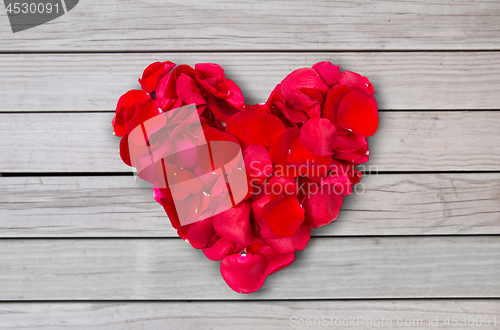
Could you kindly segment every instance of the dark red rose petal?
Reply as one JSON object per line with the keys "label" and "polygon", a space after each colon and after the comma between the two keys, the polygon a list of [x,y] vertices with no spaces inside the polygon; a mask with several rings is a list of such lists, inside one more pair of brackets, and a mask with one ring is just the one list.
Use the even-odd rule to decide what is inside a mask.
{"label": "dark red rose petal", "polygon": [[260,114],[268,113],[266,107],[261,105],[256,105],[239,112],[234,115],[227,121],[225,129],[226,133],[228,133],[236,137],[243,148],[246,148],[247,144],[247,137],[246,124],[250,117]]}
{"label": "dark red rose petal", "polygon": [[174,99],[178,97],[177,92],[176,84],[178,79],[180,75],[184,74],[194,79],[195,79],[198,74],[194,69],[187,65],[179,65],[173,69],[171,73],[166,75],[162,78],[160,80],[157,85],[155,92],[157,98],[165,98]]}
{"label": "dark red rose petal", "polygon": [[149,65],[144,71],[142,76],[139,80],[142,89],[148,93],[152,93],[154,91],[159,80],[169,72],[176,65],[169,61],[165,62],[156,62]]}
{"label": "dark red rose petal", "polygon": [[267,275],[268,261],[266,257],[260,254],[250,253],[245,254],[233,254],[225,257],[222,261],[220,270],[223,278],[228,285],[232,289],[237,292],[246,294],[257,291],[265,282]]}
{"label": "dark red rose petal", "polygon": [[235,244],[226,240],[222,238],[220,238],[209,247],[203,248],[203,252],[207,258],[213,261],[217,261],[221,260],[228,255],[232,253],[236,246]]}
{"label": "dark red rose petal", "polygon": [[300,130],[296,128],[288,128],[272,143],[269,149],[269,154],[273,163],[274,167],[274,174],[284,177],[296,177],[300,175],[297,169],[291,164],[287,160],[292,144],[298,139],[300,134]]}
{"label": "dark red rose petal", "polygon": [[335,192],[332,186],[322,184],[314,190],[310,188],[309,192],[302,204],[305,210],[305,220],[303,223],[314,228],[318,228],[328,224],[338,217],[342,203],[342,196]]}
{"label": "dark red rose petal", "polygon": [[217,118],[223,122],[227,122],[231,117],[241,110],[236,108],[224,99],[220,99],[210,94],[207,97],[208,106],[209,108]]}
{"label": "dark red rose petal", "polygon": [[187,226],[186,240],[196,249],[200,249],[206,247],[207,245],[212,239],[216,234],[214,230],[213,223],[213,218],[208,218],[201,221],[196,222],[188,225]]}
{"label": "dark red rose petal", "polygon": [[199,72],[202,79],[213,78],[215,77],[220,79],[224,79],[225,77],[224,71],[222,67],[219,65],[215,63],[197,63],[195,66],[195,70]]}
{"label": "dark red rose petal", "polygon": [[274,140],[284,132],[286,128],[279,118],[271,114],[257,114],[249,118],[246,125],[247,139],[246,141],[247,145],[255,144],[264,146],[267,149],[269,149]]}
{"label": "dark red rose petal", "polygon": [[352,184],[350,175],[346,173],[342,174],[334,174],[332,173],[324,179],[322,183],[324,185],[328,185],[328,186],[333,188],[338,195],[345,196],[350,195],[352,192]]}
{"label": "dark red rose petal", "polygon": [[235,108],[239,110],[242,110],[245,105],[245,103],[243,95],[240,89],[236,83],[229,79],[224,79],[224,83],[226,87],[229,91],[229,96],[225,100],[231,105]]}
{"label": "dark red rose petal", "polygon": [[[323,103],[323,99],[321,94],[318,90],[312,89],[303,88],[296,90],[292,91],[292,93],[295,97],[295,101],[300,104],[300,108],[304,110],[307,114],[306,118],[320,117],[321,113],[321,104]],[[302,120],[301,122],[306,121]]]}
{"label": "dark red rose petal", "polygon": [[238,205],[224,211],[224,212],[214,215],[214,220],[213,222],[215,230],[221,237],[228,241],[241,245],[246,246],[251,244],[255,237],[253,228],[250,222],[251,203],[245,200]]}
{"label": "dark red rose petal", "polygon": [[277,238],[265,238],[266,243],[281,254],[285,254],[297,251],[303,250],[306,246],[311,236],[310,234],[311,228],[305,224],[302,224],[297,231],[293,235],[289,237]]}
{"label": "dark red rose petal", "polygon": [[342,85],[336,85],[328,92],[326,100],[324,106],[323,117],[329,119],[336,128],[338,135],[342,136],[350,133],[349,131],[339,126],[337,118],[338,109],[343,97],[352,91],[349,87]]}
{"label": "dark red rose petal", "polygon": [[246,253],[256,253],[259,248],[265,243],[264,239],[259,237],[256,237],[252,243],[252,244],[246,247],[245,249]]}
{"label": "dark red rose petal", "polygon": [[369,96],[359,91],[352,91],[343,98],[338,109],[337,117],[339,125],[345,129],[350,130],[355,134],[367,137],[373,135],[377,130],[379,118],[377,105],[374,96]]}
{"label": "dark red rose petal", "polygon": [[267,194],[272,194],[279,195],[277,194],[288,195],[297,195],[297,183],[295,179],[282,177],[274,175],[268,181]]}
{"label": "dark red rose petal", "polygon": [[335,157],[337,159],[355,165],[369,161],[369,153],[367,141],[365,137],[351,133],[349,135],[343,136],[339,136],[338,140],[338,144]]}
{"label": "dark red rose petal", "polygon": [[174,202],[171,200],[166,198],[162,198],[160,202],[168,216],[173,228],[177,229],[181,227],[180,222],[176,209]]}
{"label": "dark red rose petal", "polygon": [[137,102],[143,101],[150,100],[150,95],[142,90],[130,90],[130,91],[121,96],[119,100],[116,108],[115,115],[112,121],[112,125],[114,126],[114,133],[120,137],[124,136],[127,132],[127,124],[124,115],[125,110]]}
{"label": "dark red rose petal", "polygon": [[204,191],[211,191],[213,186],[219,177],[219,174],[212,172],[206,173],[202,171],[200,167],[195,167],[193,171],[199,178],[202,182]]}
{"label": "dark red rose petal", "polygon": [[352,90],[357,90],[362,92],[368,96],[372,96],[374,92],[373,87],[369,80],[365,77],[360,75],[360,74],[349,71],[345,71],[340,74],[339,80],[339,84],[346,86]]}
{"label": "dark red rose petal", "polygon": [[319,74],[325,83],[331,87],[338,83],[340,75],[339,66],[333,65],[332,64],[332,63],[328,61],[323,61],[325,62],[319,62],[313,65],[312,68],[316,70]]}
{"label": "dark red rose petal", "polygon": [[176,92],[179,98],[187,104],[194,104],[198,105],[205,104],[206,102],[201,95],[200,91],[194,79],[187,75],[183,73],[179,75],[176,84]]}
{"label": "dark red rose petal", "polygon": [[337,145],[337,132],[335,127],[328,119],[316,117],[318,118],[312,118],[305,122],[300,131],[300,141],[304,147],[313,153],[313,156],[321,156],[319,157],[331,156]]}
{"label": "dark red rose petal", "polygon": [[317,71],[311,68],[301,68],[303,69],[298,69],[289,74],[281,83],[281,90],[283,94],[287,101],[293,100],[294,98],[292,91],[297,89],[304,88],[315,89],[319,91],[325,95],[329,88],[321,78]]}
{"label": "dark red rose petal", "polygon": [[[292,108],[286,104],[282,104],[281,109],[281,110],[283,114],[287,119],[293,123],[300,123],[305,121],[309,118],[307,114],[303,111],[301,110],[297,110]],[[280,103],[276,102],[276,104],[278,107]]]}
{"label": "dark red rose petal", "polygon": [[[125,118],[127,122],[127,134],[132,138],[130,134],[134,129],[150,119],[158,116],[159,119],[158,122],[164,122],[164,116],[159,116],[163,111],[156,105],[150,102],[146,102],[142,103],[138,101],[137,103],[128,108],[125,113]],[[126,116],[131,114],[130,120]],[[144,142],[144,137],[141,138],[143,144]],[[134,143],[138,143],[135,140]]]}
{"label": "dark red rose petal", "polygon": [[120,141],[120,156],[122,160],[126,165],[131,166],[132,166],[131,161],[130,154],[129,150],[128,137],[126,134]]}
{"label": "dark red rose petal", "polygon": [[[196,174],[189,170],[172,163],[163,161],[156,163],[156,172],[158,176],[163,180],[167,179],[170,189],[175,189],[186,192],[190,194],[194,194],[199,193],[202,189],[203,185],[201,181]],[[166,180],[163,184],[167,184]]]}
{"label": "dark red rose petal", "polygon": [[226,170],[235,166],[240,161],[241,155],[241,149],[238,140],[233,136],[212,127],[210,127],[203,130],[204,135],[200,135],[198,143],[199,147],[197,151],[197,163],[203,173],[208,173],[219,169],[223,166],[225,166]]}
{"label": "dark red rose petal", "polygon": [[272,195],[266,195],[256,200],[252,204],[252,210],[253,218],[259,228],[259,235],[265,238],[267,237],[274,238],[275,234],[271,231],[268,225],[262,215],[262,210],[269,201],[275,197]]}
{"label": "dark red rose petal", "polygon": [[291,146],[289,152],[287,156],[287,162],[295,166],[298,170],[301,175],[310,176],[324,176],[329,170],[332,163],[332,157],[327,157],[313,156],[313,153],[303,146],[300,140],[296,140]]}
{"label": "dark red rose petal", "polygon": [[288,196],[278,195],[263,207],[261,215],[264,220],[267,224],[272,232],[277,238],[288,237],[294,234],[304,220],[304,210],[295,196]]}
{"label": "dark red rose petal", "polygon": [[261,184],[272,174],[273,168],[271,159],[267,151],[263,146],[257,145],[249,145],[244,151],[243,155],[245,164],[245,168],[246,172],[253,184]]}
{"label": "dark red rose petal", "polygon": [[261,245],[257,251],[257,253],[264,255],[267,259],[269,263],[268,268],[268,276],[290,265],[295,259],[295,252],[285,253],[287,254],[282,254],[272,248],[268,245],[264,244],[265,245]]}

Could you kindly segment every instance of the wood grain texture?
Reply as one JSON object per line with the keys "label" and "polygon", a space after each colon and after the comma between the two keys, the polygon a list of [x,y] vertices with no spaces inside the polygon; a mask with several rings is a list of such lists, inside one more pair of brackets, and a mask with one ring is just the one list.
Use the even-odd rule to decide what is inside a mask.
{"label": "wood grain texture", "polygon": [[500,252],[500,236],[463,236],[434,238],[417,237],[355,238],[313,238],[304,251],[297,253],[297,261],[284,270],[270,276],[260,290],[250,295],[241,295],[231,290],[224,282],[219,271],[219,263],[208,260],[201,251],[194,250],[189,244],[177,239],[156,239],[136,240],[124,239],[0,240],[0,300],[65,300],[86,299],[90,300],[165,299],[170,300],[225,299],[244,300],[263,299],[378,298],[429,298],[438,297],[461,298],[465,297],[486,298],[500,298],[500,264],[497,259]]}
{"label": "wood grain texture", "polygon": [[273,89],[289,72],[302,67],[309,67],[320,61],[329,60],[341,66],[341,70],[351,70],[367,76],[375,86],[375,95],[380,109],[388,110],[487,109],[500,109],[500,52],[388,53],[308,53],[170,53],[138,54],[11,54],[0,55],[0,73],[4,82],[0,91],[0,111],[12,112],[25,111],[114,111],[118,98],[128,90],[140,87],[137,81],[148,64],[157,61],[171,60],[178,64],[195,64],[201,62],[215,62],[223,66],[228,77],[237,82],[246,98],[248,104],[265,102]]}
{"label": "wood grain texture", "polygon": [[[318,301],[281,301],[195,302],[156,302],[110,303],[102,302],[80,303],[76,302],[64,303],[0,303],[0,328],[5,329],[34,329],[38,330],[59,329],[94,329],[98,330],[143,329],[153,330],[176,329],[229,329],[253,330],[257,329],[288,329],[292,327],[303,328],[308,319],[320,319],[322,323],[317,322],[316,327],[339,329],[343,326],[335,327],[335,322],[340,325],[343,320],[345,328],[365,329],[384,328],[381,322],[388,328],[389,319],[393,327],[400,329],[447,329],[446,318],[451,322],[453,315],[460,323],[452,329],[471,330],[476,325],[460,325],[462,317],[483,321],[481,328],[500,329],[497,316],[497,325],[493,324],[493,317],[498,315],[500,300],[416,300]],[[488,316],[490,325],[486,327],[483,322]],[[429,325],[429,319],[438,321],[436,325]],[[351,319],[355,319],[354,324],[345,323]],[[403,325],[397,326],[398,322]]]}
{"label": "wood grain texture", "polygon": [[[377,133],[369,139],[371,161],[361,168],[376,171],[427,171],[500,170],[500,146],[497,142],[500,134],[500,112],[385,112],[380,114],[380,124]],[[13,172],[119,172],[130,171],[129,167],[123,164],[118,154],[119,138],[112,135],[111,119],[113,115],[109,113],[51,113],[43,114],[32,113],[28,114],[2,114],[0,124],[0,155],[0,173]]]}
{"label": "wood grain texture", "polygon": [[439,0],[421,1],[381,1],[357,0],[348,2],[320,0],[278,1],[255,0],[249,1],[215,1],[173,0],[166,2],[147,0],[138,2],[121,0],[107,1],[90,0],[81,3],[65,16],[26,32],[13,34],[8,24],[5,12],[1,10],[0,47],[3,51],[112,51],[207,50],[354,50],[377,49],[381,50],[432,49],[500,49],[499,23],[500,5],[496,0],[470,1],[464,0],[445,2]]}
{"label": "wood grain texture", "polygon": [[[417,235],[443,235],[500,234],[500,174],[496,173],[472,174],[398,174],[365,176],[355,189],[358,193],[345,198],[340,216],[332,224],[312,231],[314,236]],[[46,237],[177,237],[162,207],[153,200],[151,188],[140,188],[131,177],[0,177],[0,238]]]}

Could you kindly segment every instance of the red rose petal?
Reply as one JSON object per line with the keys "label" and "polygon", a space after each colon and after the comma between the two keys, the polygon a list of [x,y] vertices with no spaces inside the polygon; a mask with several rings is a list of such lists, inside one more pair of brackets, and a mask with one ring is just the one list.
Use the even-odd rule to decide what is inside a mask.
{"label": "red rose petal", "polygon": [[288,196],[278,195],[267,203],[263,208],[261,215],[275,236],[279,238],[284,237],[288,237],[294,234],[304,220],[304,210],[295,196]]}
{"label": "red rose petal", "polygon": [[195,173],[199,178],[202,182],[203,186],[203,190],[208,191],[206,192],[211,191],[214,184],[219,178],[219,174],[218,174],[214,172],[210,172],[206,173],[202,171],[200,167],[199,166],[194,168],[193,173]]}
{"label": "red rose petal", "polygon": [[127,124],[124,115],[125,110],[137,102],[143,101],[150,100],[150,95],[142,90],[131,90],[126,93],[120,97],[115,111],[115,115],[112,121],[112,125],[114,126],[114,132],[117,136],[121,137],[125,135],[127,131]]}
{"label": "red rose petal", "polygon": [[176,92],[179,98],[187,104],[194,104],[198,105],[205,104],[206,102],[201,95],[200,91],[194,79],[187,75],[183,73],[181,73],[178,78],[176,84]]}
{"label": "red rose petal", "polygon": [[253,228],[250,222],[251,203],[245,200],[238,205],[218,214],[216,213],[213,218],[214,218],[213,224],[216,232],[224,239],[237,244],[245,246],[250,245],[253,241],[255,237]]}
{"label": "red rose petal", "polygon": [[302,89],[292,91],[292,93],[295,97],[296,102],[300,103],[301,107],[307,114],[306,118],[320,117],[321,113],[321,105],[323,100],[321,93],[317,90],[304,88],[300,88]]}
{"label": "red rose petal", "polygon": [[313,153],[313,156],[319,156],[323,157],[332,155],[337,145],[337,134],[335,126],[327,119],[318,117],[316,118],[312,118],[305,122],[300,131],[300,141],[304,147]]}
{"label": "red rose petal", "polygon": [[337,119],[338,108],[343,98],[347,94],[352,91],[349,87],[342,85],[336,85],[328,92],[326,100],[324,106],[323,117],[329,119],[336,128],[338,135],[342,136],[350,133],[349,131],[339,126]]}
{"label": "red rose petal", "polygon": [[323,61],[325,62],[319,62],[313,65],[312,68],[316,70],[319,74],[325,83],[331,87],[332,87],[337,83],[338,83],[340,75],[339,66],[333,65],[332,64],[332,63],[328,61]]}
{"label": "red rose petal", "polygon": [[311,187],[302,204],[305,210],[305,221],[303,223],[314,228],[318,228],[328,224],[338,217],[342,203],[342,196],[333,191],[333,187],[328,185],[322,184],[314,190]]}
{"label": "red rose petal", "polygon": [[246,148],[247,145],[246,124],[249,119],[250,118],[255,115],[267,113],[267,107],[260,105],[256,105],[239,112],[234,115],[227,121],[225,129],[226,133],[228,133],[236,137],[243,148]]}
{"label": "red rose petal", "polygon": [[214,230],[213,224],[213,220],[211,217],[188,225],[187,226],[186,238],[191,245],[196,249],[200,249],[206,247],[207,245],[212,239],[216,234]]}
{"label": "red rose petal", "polygon": [[292,92],[294,90],[302,88],[309,88],[318,90],[325,95],[329,88],[321,78],[317,71],[311,68],[302,68],[294,71],[285,77],[285,78],[281,83],[281,90],[286,100],[293,100],[294,98]]}
{"label": "red rose petal", "polygon": [[298,139],[300,134],[300,130],[296,128],[288,128],[272,143],[269,149],[269,154],[273,163],[274,167],[274,174],[284,177],[296,177],[300,175],[297,169],[291,164],[287,161],[287,157],[289,154],[291,146]]}
{"label": "red rose petal", "polygon": [[128,136],[126,134],[120,141],[120,156],[123,162],[127,165],[132,167],[130,155],[128,140]]}
{"label": "red rose petal", "polygon": [[264,255],[267,259],[269,263],[267,272],[269,276],[270,275],[290,265],[295,259],[295,252],[285,253],[287,254],[282,254],[272,248],[268,245],[261,245],[257,251],[257,253]]}
{"label": "red rose petal", "polygon": [[177,81],[180,75],[184,74],[194,79],[198,74],[194,69],[187,65],[179,65],[173,69],[171,73],[168,74],[161,78],[157,85],[155,92],[157,98],[166,98],[173,99],[178,98],[176,84],[177,86]]}
{"label": "red rose petal", "polygon": [[236,246],[235,244],[226,240],[222,238],[220,238],[209,247],[203,248],[203,252],[207,258],[213,261],[217,261],[221,260],[228,255],[232,253]]}
{"label": "red rose petal", "polygon": [[378,127],[379,116],[378,113],[378,108],[374,96],[369,96],[359,91],[352,91],[343,98],[338,110],[337,117],[339,125],[344,128],[350,130],[355,134],[367,137],[373,135],[376,131]]}
{"label": "red rose petal", "polygon": [[253,218],[258,226],[259,228],[259,235],[265,238],[267,237],[274,238],[275,234],[271,231],[268,225],[264,219],[262,215],[262,210],[269,201],[275,197],[272,195],[266,195],[256,200],[252,204],[252,210]]}
{"label": "red rose petal", "polygon": [[[163,161],[156,163],[156,171],[158,176],[163,180],[167,179],[170,189],[175,189],[186,192],[191,194],[195,194],[201,191],[203,186],[202,182],[196,174],[189,170],[181,167],[176,164],[171,163]],[[166,184],[167,182],[162,183]]]}
{"label": "red rose petal", "polygon": [[167,214],[173,228],[177,229],[180,228],[180,222],[173,201],[166,199],[162,199],[160,204],[162,205],[164,209]]}
{"label": "red rose petal", "polygon": [[[303,111],[301,110],[297,110],[290,107],[286,104],[283,104],[282,108],[282,112],[287,119],[294,123],[300,123],[305,121],[309,118],[307,114]],[[278,101],[277,104],[279,104]]]}
{"label": "red rose petal", "polygon": [[338,144],[336,152],[335,158],[349,163],[355,165],[369,161],[369,153],[367,141],[365,137],[351,133],[349,135],[343,136],[338,136]]}
{"label": "red rose petal", "polygon": [[300,140],[296,140],[291,146],[289,152],[287,156],[287,162],[295,166],[298,170],[301,175],[310,176],[324,176],[329,170],[332,163],[332,157],[327,157],[313,156],[313,153],[303,146]]}
{"label": "red rose petal", "polygon": [[226,78],[223,82],[228,90],[229,90],[229,97],[225,99],[228,103],[234,107],[239,110],[242,110],[245,104],[244,98],[242,93],[238,85],[231,80]]}
{"label": "red rose petal", "polygon": [[248,120],[246,126],[247,137],[246,141],[247,145],[255,144],[264,146],[267,150],[271,146],[272,142],[287,129],[277,116],[270,114],[256,114],[258,115],[251,116]]}
{"label": "red rose petal", "polygon": [[222,79],[226,78],[225,77],[225,76],[223,68],[219,65],[215,63],[197,63],[195,66],[195,70],[198,71],[203,79],[216,77]]}
{"label": "red rose petal", "polygon": [[240,155],[241,149],[237,139],[231,135],[211,127],[202,130],[204,134],[200,136],[198,143],[199,147],[197,153],[197,163],[203,173],[209,173],[224,166],[226,169],[236,166],[240,160],[241,156]]}
{"label": "red rose petal", "polygon": [[281,254],[285,254],[297,251],[303,250],[306,246],[311,236],[311,228],[303,223],[299,228],[295,233],[295,234],[289,237],[277,238],[265,238],[266,243]]}
{"label": "red rose petal", "polygon": [[152,93],[154,91],[159,80],[171,70],[176,65],[169,61],[165,62],[156,62],[149,65],[144,71],[141,79],[139,79],[139,83],[141,84],[141,88],[148,93]]}
{"label": "red rose petal", "polygon": [[273,168],[271,159],[267,151],[263,146],[257,145],[249,145],[243,152],[246,173],[254,184],[261,184],[272,174]]}
{"label": "red rose petal", "polygon": [[267,194],[271,194],[279,195],[277,194],[286,195],[297,195],[297,183],[295,179],[282,177],[274,175],[268,180]]}
{"label": "red rose petal", "polygon": [[248,253],[246,254],[234,254],[227,256],[222,260],[220,269],[222,277],[231,289],[237,292],[246,294],[257,291],[265,282],[267,275],[268,261],[266,257],[260,254]]}
{"label": "red rose petal", "polygon": [[351,194],[352,192],[352,184],[350,175],[346,173],[344,174],[334,174],[332,173],[324,179],[322,183],[323,185],[327,185],[335,190],[335,192],[342,196],[346,196]]}
{"label": "red rose petal", "polygon": [[[165,123],[165,119],[163,115],[159,116],[163,111],[156,105],[150,102],[137,102],[126,110],[125,116],[127,121],[127,133],[132,140],[134,135],[130,137],[130,133],[138,126],[139,126],[151,118],[158,117],[158,128]],[[140,136],[140,141],[135,141],[133,142],[139,145],[144,143],[145,145],[144,136],[139,134],[136,136]],[[130,119],[127,120],[127,114],[131,115]],[[148,133],[153,133],[153,130],[148,130]]]}
{"label": "red rose petal", "polygon": [[362,92],[368,96],[371,96],[373,93],[373,86],[366,77],[360,75],[360,74],[349,71],[345,71],[340,74],[339,80],[339,84],[346,86],[352,90],[357,90]]}
{"label": "red rose petal", "polygon": [[209,108],[217,118],[223,122],[227,122],[231,117],[240,111],[240,110],[236,108],[224,99],[220,99],[210,94],[207,97],[208,106]]}

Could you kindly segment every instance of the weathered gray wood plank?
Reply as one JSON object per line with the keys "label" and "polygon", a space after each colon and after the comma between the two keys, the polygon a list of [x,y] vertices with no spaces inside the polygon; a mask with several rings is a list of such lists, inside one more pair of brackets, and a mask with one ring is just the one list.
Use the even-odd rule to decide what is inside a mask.
{"label": "weathered gray wood plank", "polygon": [[305,0],[287,2],[259,0],[245,1],[213,1],[176,0],[167,2],[147,1],[106,1],[90,0],[81,3],[65,16],[36,28],[13,34],[7,22],[5,11],[1,11],[2,23],[0,30],[0,49],[11,52],[22,51],[95,51],[208,50],[290,50],[319,49],[323,50],[406,49],[499,49],[500,42],[498,17],[500,13],[500,4],[496,1],[463,1],[443,2],[438,0],[426,1],[380,1],[359,0],[346,2],[321,0],[312,2]]}
{"label": "weathered gray wood plank", "polygon": [[[415,235],[437,235],[500,234],[500,174],[496,173],[470,174],[398,174],[365,176],[356,189],[358,193],[345,198],[341,214],[331,225],[313,231],[313,236]],[[132,177],[0,177],[0,238],[44,237],[177,237],[162,207],[153,200],[151,189],[139,187]]]}
{"label": "weathered gray wood plank", "polygon": [[210,261],[199,251],[194,250],[189,244],[177,239],[126,239],[0,240],[0,300],[44,300],[87,299],[94,300],[153,299],[186,300],[209,299],[262,299],[365,298],[425,298],[442,297],[457,298],[468,297],[485,298],[500,297],[500,264],[497,259],[500,254],[500,236],[462,236],[433,238],[423,237],[346,238],[313,238],[304,251],[297,254],[297,261],[288,268],[269,277],[259,292],[251,295],[241,295],[234,292],[225,284],[219,272],[219,263]]}
{"label": "weathered gray wood plank", "polygon": [[[378,132],[369,139],[371,171],[401,171],[500,170],[500,146],[497,142],[499,138],[500,112],[489,112],[384,112],[380,114],[380,123]],[[118,154],[119,138],[112,135],[111,113],[55,113],[43,114],[32,113],[28,114],[0,114],[0,173],[13,172],[101,172],[130,171],[129,167],[123,164]]]}
{"label": "weathered gray wood plank", "polygon": [[[343,321],[346,328],[364,329],[383,328],[389,324],[400,329],[440,329],[447,328],[446,319],[451,323],[454,315],[459,324],[452,329],[470,330],[478,327],[476,322],[484,321],[481,328],[500,329],[498,314],[500,307],[500,300],[397,300],[337,301],[285,301],[191,302],[160,302],[108,303],[104,302],[80,303],[0,303],[0,328],[5,329],[108,329],[146,329],[150,330],[179,329],[271,329],[287,329],[305,324],[310,320],[319,319],[322,323],[316,322],[317,327],[340,328]],[[470,318],[471,325],[464,325],[460,317]],[[484,325],[485,320],[489,320],[489,327]],[[492,319],[497,316],[496,326]],[[429,317],[433,322],[429,326]]]}
{"label": "weathered gray wood plank", "polygon": [[433,109],[499,109],[500,99],[500,52],[390,53],[369,53],[206,53],[102,54],[24,54],[0,55],[0,71],[3,81],[0,91],[0,111],[14,112],[21,111],[93,111],[114,110],[119,97],[128,90],[139,87],[137,80],[146,66],[154,61],[171,60],[179,64],[186,63],[192,65],[199,62],[213,62],[221,64],[225,69],[228,76],[239,84],[249,104],[265,102],[272,90],[289,72],[302,67],[307,67],[319,61],[328,60],[340,65],[342,70],[352,70],[368,76],[374,85],[379,108],[387,110],[393,109],[400,110],[413,109],[422,110]]}

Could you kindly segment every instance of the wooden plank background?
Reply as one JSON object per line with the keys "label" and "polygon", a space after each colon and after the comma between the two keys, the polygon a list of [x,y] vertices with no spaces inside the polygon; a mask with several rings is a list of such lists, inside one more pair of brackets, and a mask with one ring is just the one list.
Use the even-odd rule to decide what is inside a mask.
{"label": "wooden plank background", "polygon": [[221,1],[172,0],[165,2],[146,0],[138,2],[123,0],[106,1],[88,0],[58,20],[26,33],[13,35],[8,24],[2,24],[0,46],[8,52],[27,51],[59,51],[63,52],[82,51],[122,51],[195,50],[199,51],[214,50],[357,50],[460,50],[466,49],[497,50],[500,42],[498,27],[499,3],[494,0],[473,1],[469,0],[458,0],[447,2],[437,0],[427,1],[410,0],[406,1],[358,0],[350,1],[308,0],[286,1],[279,0]]}
{"label": "wooden plank background", "polygon": [[[265,102],[273,88],[289,73],[297,68],[309,66],[320,61],[329,60],[340,65],[342,70],[352,70],[368,76],[375,87],[375,96],[381,110],[497,110],[500,103],[500,52],[346,52],[266,52],[180,53],[120,53],[104,54],[100,53],[70,54],[0,54],[0,69],[3,73],[5,84],[0,91],[0,112],[77,111],[114,111],[118,97],[129,89],[140,88],[137,79],[147,65],[160,59],[168,59],[176,63],[193,65],[199,62],[215,62],[223,66],[227,75],[236,82],[244,92],[245,99],[250,104]],[[46,77],[56,77],[48,85]]]}
{"label": "wooden plank background", "polygon": [[[0,10],[0,293],[0,329],[284,329],[293,326],[292,319],[350,318],[423,320],[422,326],[411,324],[399,328],[449,329],[446,318],[498,319],[487,328],[500,329],[500,18],[500,2],[493,0],[331,1],[327,0],[167,1],[87,0],[59,19],[13,35],[4,10]],[[152,198],[151,189],[137,186],[129,168],[118,157],[118,138],[113,136],[110,122],[118,96],[138,86],[137,79],[148,64],[158,60],[171,60],[177,63],[217,62],[224,66],[227,75],[239,84],[248,103],[265,102],[272,88],[292,70],[326,60],[369,77],[375,88],[381,119],[379,131],[369,139],[371,161],[365,166],[361,193],[346,197],[340,217],[329,226],[313,231],[311,241],[292,266],[268,278],[262,290],[250,295],[238,295],[228,288],[220,276],[219,267],[177,237],[161,207]],[[353,328],[384,328],[362,323]],[[477,326],[459,325],[453,329],[471,329]]]}

